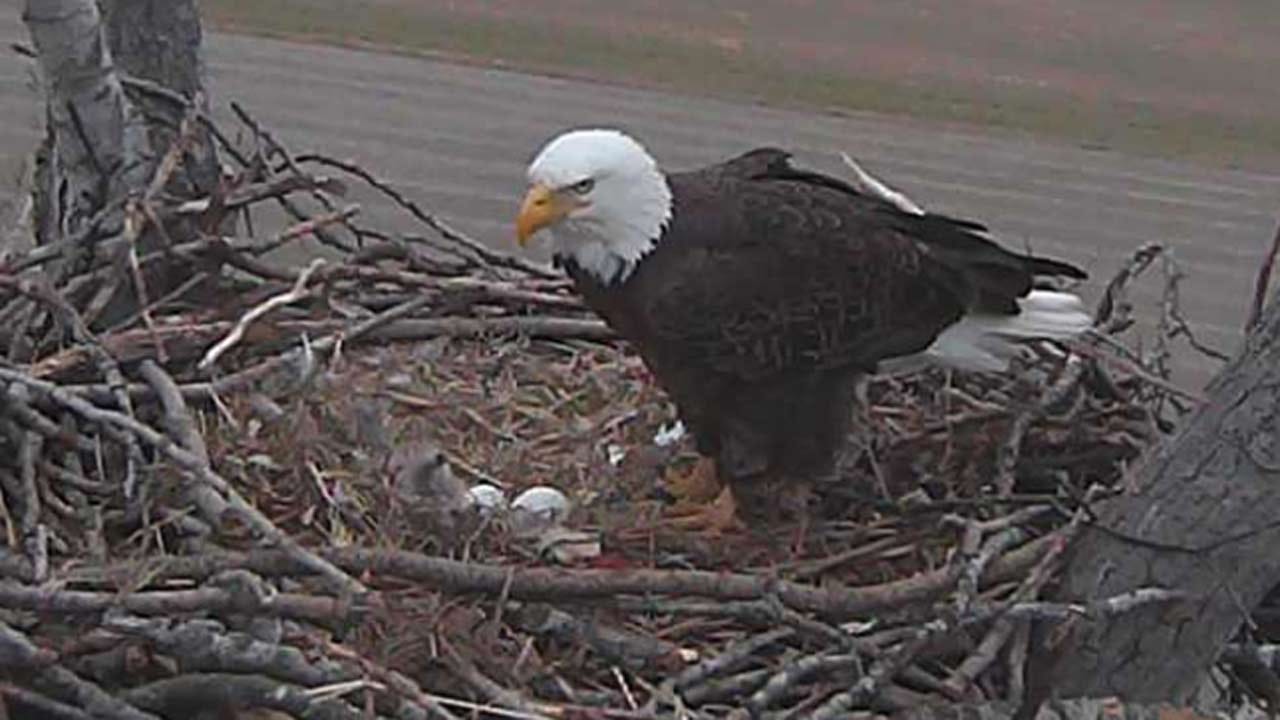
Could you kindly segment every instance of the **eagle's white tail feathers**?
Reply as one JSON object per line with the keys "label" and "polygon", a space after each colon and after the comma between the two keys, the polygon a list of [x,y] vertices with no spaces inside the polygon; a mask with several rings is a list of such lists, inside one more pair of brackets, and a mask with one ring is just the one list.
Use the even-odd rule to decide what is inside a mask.
{"label": "eagle's white tail feathers", "polygon": [[1092,318],[1079,297],[1070,293],[1045,290],[1035,290],[1018,301],[1022,312],[1015,316],[991,315],[967,315],[941,333],[932,344],[921,353],[885,363],[881,370],[894,374],[918,369],[922,364],[934,364],[963,370],[998,372],[1007,369],[1011,360],[1018,355],[1025,341],[1038,339],[1063,340],[1077,336],[1091,326]]}
{"label": "eagle's white tail feathers", "polygon": [[1007,369],[1011,360],[1019,353],[1022,342],[1035,339],[1064,340],[1080,334],[1091,325],[1092,319],[1079,296],[1065,292],[1036,290],[1019,300],[1021,311],[1017,316],[989,315],[968,315],[944,331],[925,352],[932,362],[958,369],[981,371],[1001,371]]}

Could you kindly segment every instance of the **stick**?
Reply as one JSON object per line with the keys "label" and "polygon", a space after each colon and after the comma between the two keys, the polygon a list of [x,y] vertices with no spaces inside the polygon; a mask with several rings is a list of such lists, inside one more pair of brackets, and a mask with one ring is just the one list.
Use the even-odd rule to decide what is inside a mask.
{"label": "stick", "polygon": [[[233,100],[230,104],[233,111],[242,122],[246,125],[273,150],[281,155],[294,169],[300,175],[304,174],[298,171],[290,153],[279,143],[275,139],[271,133],[264,128],[251,117],[241,104]],[[330,233],[317,227],[314,231],[314,235],[320,242],[346,253],[354,252],[354,248],[340,240]],[[296,219],[302,221],[308,220],[308,216],[297,207],[288,197],[279,196],[275,199],[286,211]],[[323,201],[323,196],[317,192],[312,193]]]}
{"label": "stick", "polygon": [[31,587],[7,581],[0,581],[0,608],[64,614],[93,615],[117,608],[139,615],[168,617],[195,612],[230,613],[270,617],[288,617],[325,626],[335,626],[348,623],[353,613],[361,609],[340,599],[326,596],[283,593],[275,594],[267,600],[256,600],[252,594],[216,588],[128,593],[59,590],[54,586]]}
{"label": "stick", "polygon": [[852,671],[856,679],[863,674],[863,660],[858,654],[824,654],[808,655],[787,664],[777,672],[758,690],[749,697],[747,707],[752,717],[758,717],[790,689],[811,676],[829,673],[847,673]]}
{"label": "stick", "polygon": [[[86,346],[90,355],[98,366],[118,407],[129,417],[133,418],[133,409],[130,397],[124,390],[125,380],[117,362],[103,347],[80,314],[63,296],[41,284],[9,276],[0,275],[0,285],[11,287],[49,307],[59,314],[70,329],[76,340]],[[127,438],[124,442],[126,449],[126,476],[124,484],[125,499],[133,499],[136,480],[136,469],[143,459],[135,440]]]}
{"label": "stick", "polygon": [[55,720],[94,720],[93,716],[78,708],[62,703],[21,687],[0,682],[0,707],[10,706],[2,701],[6,697],[11,698],[35,709],[44,718]]}
{"label": "stick", "polygon": [[340,700],[315,698],[304,688],[259,676],[224,673],[190,674],[158,681],[125,691],[122,695],[136,705],[174,718],[208,708],[230,710],[240,708],[267,708],[285,712],[303,720],[365,720],[362,714]]}
{"label": "stick", "polygon": [[313,273],[325,264],[324,258],[315,258],[300,275],[290,291],[273,297],[252,308],[241,317],[228,335],[209,349],[197,365],[198,370],[207,371],[218,358],[242,339],[250,324],[275,309],[308,298],[310,294],[306,287]]}
{"label": "stick", "polygon": [[172,377],[152,360],[144,360],[140,367],[142,375],[155,391],[164,412],[168,432],[188,451],[192,453],[204,465],[209,465],[209,457],[206,445],[193,418],[183,400]]}
{"label": "stick", "polygon": [[123,720],[159,720],[156,716],[142,711],[104,691],[96,685],[79,677],[56,662],[56,655],[50,651],[38,648],[23,634],[0,620],[0,667],[5,667],[13,674],[21,673],[37,676],[38,684],[48,688],[96,717]]}
{"label": "stick", "polygon": [[[282,547],[295,559],[327,579],[342,592],[366,593],[364,586],[328,562],[296,543],[246,500],[205,462],[195,454],[178,446],[164,435],[128,416],[118,412],[99,408],[79,397],[53,384],[31,378],[20,372],[0,367],[0,380],[21,383],[81,416],[106,428],[112,428],[131,434],[151,446],[174,462],[192,481],[208,483],[226,496],[230,506],[269,543]],[[220,527],[225,521],[225,517],[208,517],[208,522]]]}
{"label": "stick", "polygon": [[[782,581],[751,574],[671,570],[583,570],[552,568],[520,568],[456,561],[412,552],[350,548],[317,550],[323,558],[353,572],[393,576],[421,582],[443,592],[499,595],[510,581],[510,599],[566,602],[578,599],[628,595],[687,595],[728,600],[752,600],[774,592],[788,607],[801,612],[811,612],[830,621],[855,619],[873,611],[931,601],[954,587],[958,569],[948,567],[881,584],[861,587],[819,586]],[[169,577],[203,578],[228,569],[246,569],[264,576],[303,575],[317,572],[309,565],[283,551],[259,550],[249,554],[213,553],[189,557],[171,557],[148,571],[156,580]],[[994,584],[1023,576],[1057,540],[1057,535],[1047,535],[1008,553],[989,565],[983,581]],[[79,569],[72,576],[86,581],[102,573],[128,573],[129,564],[97,570]]]}
{"label": "stick", "polygon": [[424,210],[415,202],[409,199],[389,184],[380,180],[356,164],[342,161],[315,153],[297,157],[299,163],[312,162],[340,169],[358,177],[385,194],[419,220],[446,239],[463,246],[489,264],[498,265],[520,270],[532,276],[550,279],[562,277],[559,273],[518,256],[497,251],[477,241],[449,226],[433,214]]}
{"label": "stick", "polygon": [[1256,327],[1266,303],[1266,298],[1273,269],[1277,256],[1280,252],[1280,225],[1278,225],[1273,237],[1269,251],[1264,257],[1255,280],[1255,287],[1253,299],[1246,321],[1244,329],[1247,334]]}
{"label": "stick", "polygon": [[421,706],[443,720],[457,720],[456,716],[448,710],[434,697],[424,692],[416,682],[399,672],[387,668],[358,654],[345,646],[329,642],[327,648],[330,653],[336,656],[358,664],[366,675],[382,683],[408,701]]}

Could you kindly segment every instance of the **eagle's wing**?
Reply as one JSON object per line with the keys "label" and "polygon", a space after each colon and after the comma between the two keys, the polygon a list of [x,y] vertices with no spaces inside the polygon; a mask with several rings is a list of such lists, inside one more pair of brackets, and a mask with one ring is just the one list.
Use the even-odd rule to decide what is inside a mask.
{"label": "eagle's wing", "polygon": [[792,371],[857,367],[871,371],[879,360],[923,351],[945,328],[970,310],[1017,313],[1016,299],[1029,293],[1035,274],[1084,275],[1070,265],[1010,253],[982,236],[981,225],[938,215],[910,215],[878,199],[867,197],[838,179],[792,168],[783,152],[765,148],[697,173],[672,177],[678,203],[669,237],[685,245],[656,271],[644,316],[658,343],[682,355],[680,361],[751,380]]}

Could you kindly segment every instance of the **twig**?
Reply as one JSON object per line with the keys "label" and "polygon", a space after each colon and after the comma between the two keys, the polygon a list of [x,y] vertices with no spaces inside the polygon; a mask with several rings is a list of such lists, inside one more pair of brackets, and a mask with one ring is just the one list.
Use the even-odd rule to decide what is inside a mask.
{"label": "twig", "polygon": [[[138,203],[131,201],[126,204],[123,235],[126,246],[124,252],[135,292],[139,309],[138,313],[142,319],[145,327],[152,333],[157,355],[162,361],[166,359],[165,349],[155,332],[155,324],[149,308],[150,302],[146,284],[137,254],[137,241],[143,225],[142,219],[143,213]],[[163,161],[157,172],[166,169]],[[158,174],[156,181],[163,182]],[[170,150],[172,153],[177,142]]]}
{"label": "twig", "polygon": [[257,598],[251,593],[215,588],[127,593],[62,590],[52,586],[33,587],[0,580],[0,606],[10,609],[69,614],[96,614],[117,608],[140,615],[172,616],[196,612],[232,613],[270,617],[287,617],[329,626],[346,625],[361,608],[345,601],[327,596],[280,593],[265,599]]}
{"label": "twig", "polygon": [[[883,608],[896,608],[937,598],[954,585],[957,570],[948,567],[877,585],[851,588],[791,583],[750,574],[669,570],[632,570],[622,573],[613,570],[520,568],[462,562],[410,552],[347,548],[318,550],[321,556],[354,572],[398,577],[423,582],[443,592],[499,594],[510,578],[511,599],[560,601],[618,595],[686,595],[729,600],[756,599],[773,592],[790,608],[832,620],[852,619]],[[316,572],[307,564],[286,552],[261,550],[249,554],[211,553],[193,557],[170,557],[149,571],[156,577],[206,577],[225,570],[243,568],[264,576],[296,575]],[[1023,576],[1058,539],[1049,534],[1004,555],[989,565],[984,581],[993,583]],[[129,572],[126,565],[95,570],[81,569],[72,574],[87,580],[101,573]]]}
{"label": "twig", "polygon": [[446,239],[463,246],[487,263],[518,269],[532,276],[551,279],[563,277],[555,271],[517,256],[497,251],[469,237],[446,224],[435,215],[424,210],[415,202],[405,196],[393,187],[354,163],[342,161],[316,153],[297,157],[299,163],[313,162],[342,170],[358,177],[390,198],[419,220]]}
{"label": "twig", "polygon": [[680,696],[686,704],[696,707],[710,703],[721,703],[740,702],[742,697],[748,697],[762,686],[773,675],[769,669],[757,669],[739,673],[722,678],[715,678],[682,692]]}
{"label": "twig", "polygon": [[12,674],[27,674],[35,676],[37,684],[48,689],[96,717],[124,720],[159,720],[155,716],[137,709],[131,704],[116,698],[58,664],[54,653],[37,647],[23,634],[0,620],[0,666],[7,667]]}
{"label": "twig", "polygon": [[1025,435],[1034,421],[1044,416],[1049,409],[1061,404],[1080,382],[1085,366],[1081,357],[1073,353],[1067,359],[1058,379],[1040,392],[1038,396],[1021,411],[1015,415],[1005,438],[997,452],[995,485],[1001,497],[1007,497],[1013,494],[1017,480],[1015,473]]}
{"label": "twig", "polygon": [[1165,287],[1162,296],[1162,323],[1169,339],[1173,339],[1179,336],[1185,337],[1192,348],[1211,358],[1225,363],[1231,359],[1229,355],[1204,343],[1196,336],[1189,323],[1182,314],[1181,304],[1180,285],[1185,275],[1172,253],[1165,253],[1163,259],[1165,274]]}
{"label": "twig", "polygon": [[1167,393],[1196,405],[1203,403],[1206,399],[1204,395],[1179,387],[1165,378],[1159,376],[1138,362],[1109,353],[1101,352],[1096,349],[1078,345],[1072,349],[1082,355],[1106,362],[1154,387]]}
{"label": "twig", "polygon": [[[236,188],[220,201],[222,210],[230,211],[262,201],[300,191],[319,190],[341,193],[342,189],[339,183],[329,178],[287,175],[268,179],[261,182],[250,183]],[[166,209],[167,213],[174,215],[199,215],[207,212],[214,207],[214,198],[205,197],[186,201]]]}
{"label": "twig", "polygon": [[[1019,633],[1022,645],[1020,651],[1025,654],[1029,640],[1029,623],[1008,617],[1000,617],[995,622],[974,651],[970,653],[944,685],[957,693],[963,693],[995,659],[1000,650],[1015,632]],[[1082,510],[1072,520],[1012,595],[1011,601],[1024,601],[1036,597],[1050,578],[1054,567],[1079,528],[1086,515]],[[1010,695],[1015,699],[1020,699],[1023,691],[1021,686],[1014,688],[1014,678],[1010,679]],[[1021,683],[1023,668],[1020,663],[1014,674]],[[1016,658],[1010,657],[1011,668]]]}
{"label": "twig", "polygon": [[4,682],[0,682],[0,707],[7,707],[12,713],[12,703],[4,702],[4,698],[10,698],[36,710],[44,718],[55,720],[94,720],[93,716],[81,709],[49,698],[30,690]]}
{"label": "twig", "polygon": [[[589,647],[605,660],[632,669],[638,670],[661,666],[677,655],[677,649],[671,644],[647,634],[634,633],[593,620],[583,620],[555,608],[543,605],[532,605],[521,608],[512,621],[515,626],[525,631],[540,635],[556,637],[563,641],[581,643]],[[500,596],[498,603],[500,609],[504,604]]]}
{"label": "twig", "polygon": [[[1016,603],[1017,596],[1006,602],[972,607],[963,615],[949,615],[938,617],[913,630],[911,635],[898,649],[876,661],[869,671],[849,689],[833,696],[812,716],[816,720],[823,720],[836,717],[852,708],[869,701],[928,645],[962,628],[1002,618],[1017,620],[1031,617],[1060,619],[1070,617],[1073,613],[1103,615],[1129,611],[1141,605],[1183,599],[1181,594],[1155,589],[1141,589],[1131,593],[1082,606],[1061,606],[1043,603]],[[1055,543],[1037,565],[1022,588],[1038,587],[1047,578],[1048,570],[1063,548],[1062,538],[1055,538]]]}
{"label": "twig", "polygon": [[[297,685],[311,687],[352,680],[359,677],[359,672],[331,661],[313,660],[297,648],[259,641],[246,634],[227,631],[221,623],[211,620],[194,620],[178,622],[166,617],[151,619],[118,615],[109,615],[104,625],[108,630],[144,639],[156,650],[174,659],[184,672],[232,672],[242,674],[259,674]],[[417,716],[427,717],[425,710]]]}
{"label": "twig", "polygon": [[86,244],[96,235],[110,236],[119,233],[120,227],[103,229],[102,224],[108,220],[117,220],[121,217],[120,213],[127,201],[126,197],[112,198],[73,234],[60,240],[33,248],[21,257],[16,259],[4,269],[8,272],[15,273],[62,258],[67,251],[74,251]]}
{"label": "twig", "polygon": [[1268,290],[1275,262],[1280,251],[1280,225],[1278,225],[1272,239],[1270,249],[1264,257],[1255,279],[1255,289],[1252,303],[1244,327],[1244,332],[1249,333],[1257,326],[1266,303]]}
{"label": "twig", "polygon": [[1131,254],[1130,258],[1112,278],[1105,289],[1096,307],[1094,315],[1094,324],[1103,334],[1112,334],[1126,327],[1132,322],[1130,315],[1132,307],[1127,298],[1128,285],[1145,271],[1166,249],[1158,243],[1150,242],[1144,244]]}
{"label": "twig", "polygon": [[197,365],[199,370],[207,370],[219,357],[242,339],[249,325],[276,308],[297,302],[310,296],[307,286],[313,273],[326,264],[323,258],[315,258],[299,276],[290,291],[270,298],[247,311],[237,322],[229,334],[207,351]]}
{"label": "twig", "polygon": [[671,680],[671,689],[679,691],[691,690],[701,683],[734,670],[753,659],[758,653],[768,646],[791,637],[795,631],[789,628],[779,628],[757,634],[746,639],[732,644],[721,653],[683,671]]}
{"label": "twig", "polygon": [[[1008,669],[1008,678],[1006,699],[1015,706],[1020,706],[1024,700],[1026,692],[1026,684],[1025,671],[1029,654],[1031,634],[1031,624],[1027,622],[1014,623],[1015,629],[1014,635],[1009,647],[1006,665]],[[982,669],[977,669],[975,674],[980,673]],[[970,672],[975,671],[971,667]],[[992,633],[996,632],[993,627]]]}
{"label": "twig", "polygon": [[[291,165],[296,166],[290,153],[279,143],[275,140],[274,136],[251,117],[241,104],[233,100],[230,104],[233,111],[242,122],[247,126],[273,150],[277,152]],[[353,252],[354,248],[324,230],[317,227],[314,231],[315,237],[321,242],[345,253]],[[277,195],[276,200],[286,211],[298,220],[307,220],[307,217],[289,198]],[[315,192],[316,197],[324,198],[319,193]]]}
{"label": "twig", "polygon": [[1060,621],[1077,617],[1102,618],[1128,613],[1147,605],[1184,602],[1189,599],[1185,593],[1158,588],[1140,588],[1129,592],[1084,604],[1040,602],[1023,602],[1004,607],[984,607],[975,609],[975,619],[979,620],[991,616],[1001,616],[1013,619]]}
{"label": "twig", "polygon": [[327,648],[329,653],[359,665],[364,673],[385,685],[407,701],[418,705],[443,720],[456,720],[455,716],[440,703],[437,698],[424,692],[416,682],[401,673],[387,668],[358,654],[347,647],[333,643],[328,643]]}
{"label": "twig", "polygon": [[925,624],[914,636],[897,649],[876,661],[867,672],[854,682],[853,687],[830,698],[811,715],[812,720],[830,720],[861,704],[869,703],[886,683],[890,681],[917,656],[926,645],[938,638],[954,631],[954,623],[941,618]]}
{"label": "twig", "polygon": [[10,386],[0,396],[4,408],[14,421],[26,428],[36,431],[46,438],[58,444],[73,448],[81,452],[91,453],[96,450],[96,446],[92,440],[77,433],[69,433],[56,423],[28,405],[24,392],[15,392],[16,387]]}
{"label": "twig", "polygon": [[[124,389],[126,382],[117,362],[102,346],[99,340],[90,330],[78,311],[62,296],[41,284],[23,279],[0,275],[0,285],[8,286],[55,310],[71,330],[77,341],[83,343],[98,366],[118,407],[132,420],[133,414],[132,400]],[[135,440],[126,438],[126,475],[124,485],[125,499],[133,499],[136,482],[137,467],[142,463],[142,456]]]}
{"label": "twig", "polygon": [[786,692],[799,683],[815,675],[824,674],[852,674],[854,682],[863,675],[863,658],[857,654],[827,654],[807,655],[786,665],[771,676],[764,686],[751,695],[745,705],[753,717],[757,717],[783,696]]}
{"label": "twig", "polygon": [[[195,454],[178,446],[162,434],[130,417],[118,412],[99,408],[55,385],[29,377],[18,371],[0,368],[0,380],[22,383],[60,405],[105,428],[114,428],[132,434],[170,459],[194,481],[208,483],[226,496],[231,507],[266,540],[285,549],[293,557],[320,574],[342,591],[365,592],[364,586],[329,563],[296,543],[273,524]],[[209,521],[217,525],[225,521],[223,517],[211,517]]]}
{"label": "twig", "polygon": [[[22,511],[19,522],[23,548],[32,565],[34,578],[37,582],[43,582],[47,579],[49,568],[47,531],[40,522],[41,508],[40,495],[37,488],[37,466],[43,446],[42,436],[34,431],[28,430],[20,433],[18,453],[20,499],[22,503]],[[12,393],[26,388],[11,388]]]}
{"label": "twig", "polygon": [[[182,447],[194,455],[203,466],[209,466],[209,459],[206,445],[173,379],[157,363],[145,359],[140,366],[140,371],[155,393],[163,410],[166,430]],[[186,498],[199,508],[205,518],[221,518],[228,509],[227,500],[212,487],[204,483],[188,483],[185,489]]]}
{"label": "twig", "polygon": [[510,301],[576,310],[585,310],[581,300],[569,295],[526,289],[513,282],[503,281],[493,281],[470,277],[442,278],[427,274],[360,266],[334,267],[326,276],[333,279],[346,278],[374,281],[394,282],[412,287],[428,288],[445,292],[460,293],[474,292],[486,299]]}
{"label": "twig", "polygon": [[985,541],[977,553],[965,562],[957,584],[956,613],[962,614],[966,613],[977,596],[980,579],[991,562],[1011,547],[1026,541],[1027,533],[1020,528],[1010,527],[996,533]]}
{"label": "twig", "polygon": [[442,637],[440,643],[445,652],[445,659],[454,671],[466,683],[497,706],[527,714],[526,717],[555,718],[564,716],[559,708],[525,699],[519,692],[505,688],[484,675],[470,660],[461,655],[449,640]]}
{"label": "twig", "polygon": [[204,674],[188,674],[155,682],[125,691],[122,696],[134,704],[169,717],[176,717],[207,709],[266,708],[283,711],[303,720],[364,720],[363,714],[339,700],[313,697],[306,689],[259,676],[227,673],[208,673]]}

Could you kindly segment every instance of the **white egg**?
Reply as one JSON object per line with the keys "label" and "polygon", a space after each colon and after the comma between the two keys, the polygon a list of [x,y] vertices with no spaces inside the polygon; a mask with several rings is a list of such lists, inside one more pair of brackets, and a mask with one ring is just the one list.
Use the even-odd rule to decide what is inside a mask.
{"label": "white egg", "polygon": [[566,495],[554,487],[546,486],[535,486],[524,491],[513,500],[511,504],[512,510],[528,514],[541,522],[554,523],[562,519],[569,513],[570,503]]}
{"label": "white egg", "polygon": [[502,490],[491,484],[478,484],[468,489],[468,496],[472,505],[483,515],[488,515],[505,509],[507,504],[505,496]]}

